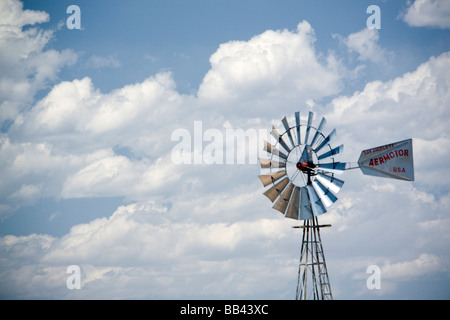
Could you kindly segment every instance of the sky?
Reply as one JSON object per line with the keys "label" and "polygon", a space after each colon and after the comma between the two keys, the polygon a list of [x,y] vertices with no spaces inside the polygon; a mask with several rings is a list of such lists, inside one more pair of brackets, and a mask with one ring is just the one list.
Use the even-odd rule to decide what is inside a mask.
{"label": "sky", "polygon": [[[450,299],[450,221],[449,146],[450,134],[450,2],[444,0],[242,1],[227,0],[153,1],[55,1],[0,0],[0,229],[0,299],[295,299],[301,234],[291,227],[302,222],[284,218],[263,194],[258,163],[177,163],[173,157],[175,131],[186,130],[206,148],[212,140],[203,133],[238,129],[264,132],[273,126],[282,129],[281,119],[286,115],[291,122],[298,110],[305,122],[308,111],[314,112],[316,126],[323,115],[327,120],[325,131],[337,130],[336,142],[345,146],[339,161],[356,162],[363,149],[413,138],[415,182],[409,182],[363,175],[359,169],[344,172],[341,179],[346,180],[335,204],[318,221],[333,225],[321,233],[334,299]],[[380,289],[369,289],[367,268],[374,265],[380,267]],[[68,287],[68,267],[74,265],[80,268],[80,289]],[[369,5],[379,6],[380,29],[368,27]],[[66,12],[70,5],[78,5],[80,28],[69,28],[74,11]],[[231,153],[229,144],[216,152]],[[195,128],[195,122],[203,124],[200,134]],[[250,138],[249,144],[262,143]]]}

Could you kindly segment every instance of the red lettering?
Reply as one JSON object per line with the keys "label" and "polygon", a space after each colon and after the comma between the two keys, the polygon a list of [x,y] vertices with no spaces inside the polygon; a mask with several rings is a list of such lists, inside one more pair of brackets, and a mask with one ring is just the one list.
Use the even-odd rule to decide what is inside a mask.
{"label": "red lettering", "polygon": [[[402,149],[398,150],[394,150],[379,157],[380,158],[370,159],[369,162],[369,166],[377,166],[383,164],[385,164],[387,161],[392,159],[396,157],[400,157],[403,156],[408,157],[409,155],[408,156],[409,151],[406,149]],[[371,150],[364,151],[365,154],[369,154],[373,152],[379,151],[384,148],[390,147],[394,147],[394,145],[390,145],[388,146],[375,148]],[[394,169],[395,172],[405,172],[404,168],[396,167]]]}

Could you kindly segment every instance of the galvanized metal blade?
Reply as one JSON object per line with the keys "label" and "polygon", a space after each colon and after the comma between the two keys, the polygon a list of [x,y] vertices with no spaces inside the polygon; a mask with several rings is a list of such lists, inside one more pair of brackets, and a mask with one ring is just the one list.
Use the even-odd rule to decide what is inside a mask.
{"label": "galvanized metal blade", "polygon": [[313,118],[314,117],[314,113],[310,111],[308,115],[308,118],[306,131],[304,144],[307,145],[308,145],[308,140],[311,127]]}
{"label": "galvanized metal blade", "polygon": [[273,168],[284,168],[286,167],[286,163],[285,162],[281,162],[269,159],[265,159],[259,158],[260,164],[262,169]]}
{"label": "galvanized metal blade", "polygon": [[344,183],[344,181],[334,177],[335,176],[330,176],[320,173],[319,172],[316,176],[316,180],[317,180],[328,189],[335,193],[335,194],[339,192],[342,187]]}
{"label": "galvanized metal blade", "polygon": [[260,175],[258,176],[265,187],[275,182],[286,175],[286,171],[284,170],[272,174],[262,175]]}
{"label": "galvanized metal blade", "polygon": [[286,118],[286,115],[282,120],[283,125],[288,136],[291,143],[292,147],[291,149],[295,147],[295,145],[292,135],[290,131],[290,128]]}
{"label": "galvanized metal blade", "polygon": [[300,112],[295,112],[296,126],[297,140],[299,146],[301,143],[300,125]]}
{"label": "galvanized metal blade", "polygon": [[321,160],[332,156],[335,155],[339,154],[343,152],[343,145],[341,145],[337,147],[333,149],[332,149],[325,153],[319,156],[318,155],[318,160]]}
{"label": "galvanized metal blade", "polygon": [[286,161],[288,156],[282,152],[277,148],[271,144],[269,142],[265,141],[264,150],[265,151],[272,154],[276,156],[285,159]]}
{"label": "galvanized metal blade", "polygon": [[299,199],[300,193],[300,188],[297,186],[295,186],[293,192],[289,205],[286,212],[286,218],[297,219],[298,221],[299,217],[299,213],[300,203]]}
{"label": "galvanized metal blade", "polygon": [[318,147],[313,150],[317,153],[324,147],[332,141],[336,136],[336,129],[333,129],[331,133],[322,141]]}
{"label": "galvanized metal blade", "polygon": [[327,188],[319,181],[315,179],[312,183],[313,187],[321,201],[325,207],[330,207],[333,203],[337,201],[337,197]]}
{"label": "galvanized metal blade", "polygon": [[312,185],[307,185],[306,188],[307,188],[312,210],[314,216],[318,216],[328,211],[326,209],[314,188]]}
{"label": "galvanized metal blade", "polygon": [[275,203],[273,207],[273,209],[274,209],[284,214],[285,214],[289,201],[291,197],[294,186],[291,182],[288,185],[283,191],[278,199]]}
{"label": "galvanized metal blade", "polygon": [[264,193],[265,196],[269,198],[273,203],[281,193],[288,183],[290,178],[286,177],[285,178],[276,184],[266,191]]}
{"label": "galvanized metal blade", "polygon": [[314,147],[314,146],[317,142],[319,138],[321,135],[323,129],[326,124],[326,120],[323,116],[322,119],[316,132],[310,144],[313,149]]}
{"label": "galvanized metal blade", "polygon": [[282,137],[278,132],[275,127],[273,127],[270,133],[283,148],[288,152],[291,150],[285,142]]}
{"label": "galvanized metal blade", "polygon": [[313,218],[314,216],[312,209],[309,193],[306,187],[301,187],[300,190],[300,219],[304,220],[308,220]]}

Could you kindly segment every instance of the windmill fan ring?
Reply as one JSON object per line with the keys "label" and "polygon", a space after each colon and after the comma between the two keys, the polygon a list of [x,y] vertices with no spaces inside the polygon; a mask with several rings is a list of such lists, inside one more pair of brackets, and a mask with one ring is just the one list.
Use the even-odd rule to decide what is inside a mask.
{"label": "windmill fan ring", "polygon": [[414,181],[414,173],[412,139],[404,140],[368,149],[362,151],[356,164],[352,163],[335,161],[335,157],[343,153],[343,144],[333,148],[332,144],[336,134],[335,128],[325,136],[324,131],[326,120],[323,116],[317,128],[312,125],[314,114],[309,111],[306,125],[300,123],[300,112],[295,112],[295,126],[290,126],[286,117],[281,120],[285,131],[281,135],[274,126],[269,134],[276,140],[274,145],[266,141],[264,149],[269,155],[268,159],[259,159],[261,166],[261,173],[259,177],[264,186],[269,188],[263,193],[274,203],[273,208],[281,212],[287,218],[302,220],[308,220],[327,212],[327,208],[337,201],[337,194],[343,186],[344,181],[335,177],[336,174],[341,174],[346,170],[360,168],[363,174],[380,177],[409,181]]}
{"label": "windmill fan ring", "polygon": [[336,135],[336,130],[332,130],[327,136],[322,132],[327,122],[323,117],[318,127],[312,126],[313,113],[309,111],[308,120],[306,125],[300,123],[300,113],[295,112],[295,126],[289,126],[286,116],[281,120],[285,130],[281,135],[274,126],[270,133],[275,139],[276,143],[273,145],[266,141],[264,149],[269,155],[269,159],[260,159],[262,173],[259,177],[265,187],[270,186],[264,194],[274,203],[273,208],[284,214],[287,218],[304,220],[311,219],[326,212],[328,207],[332,205],[337,199],[336,195],[343,186],[344,181],[335,177],[336,172],[345,170],[346,164],[334,161],[334,157],[343,152],[343,144],[334,148],[331,144]]}

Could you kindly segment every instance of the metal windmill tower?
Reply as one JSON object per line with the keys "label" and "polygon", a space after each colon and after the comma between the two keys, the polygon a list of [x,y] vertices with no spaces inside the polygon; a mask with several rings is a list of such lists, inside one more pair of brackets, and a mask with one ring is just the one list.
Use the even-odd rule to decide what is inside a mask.
{"label": "metal windmill tower", "polygon": [[295,227],[303,229],[296,299],[304,300],[309,299],[320,300],[333,299],[320,233],[320,229],[331,225],[319,225],[318,216],[326,212],[328,207],[337,201],[337,194],[344,184],[343,180],[336,178],[336,175],[350,169],[360,168],[364,174],[410,181],[414,181],[412,143],[411,139],[363,150],[357,163],[336,162],[334,158],[343,152],[343,144],[333,148],[331,143],[336,136],[336,129],[332,130],[328,135],[324,135],[323,130],[326,124],[325,118],[321,119],[318,128],[312,125],[314,114],[309,111],[306,125],[300,123],[300,112],[295,112],[295,126],[290,126],[285,116],[282,120],[284,131],[280,134],[274,126],[270,132],[275,141],[274,145],[266,141],[264,149],[269,155],[268,159],[260,158],[261,170],[260,180],[267,189],[264,193],[274,204],[273,208],[279,211],[287,218],[298,220],[303,220],[303,225]]}

